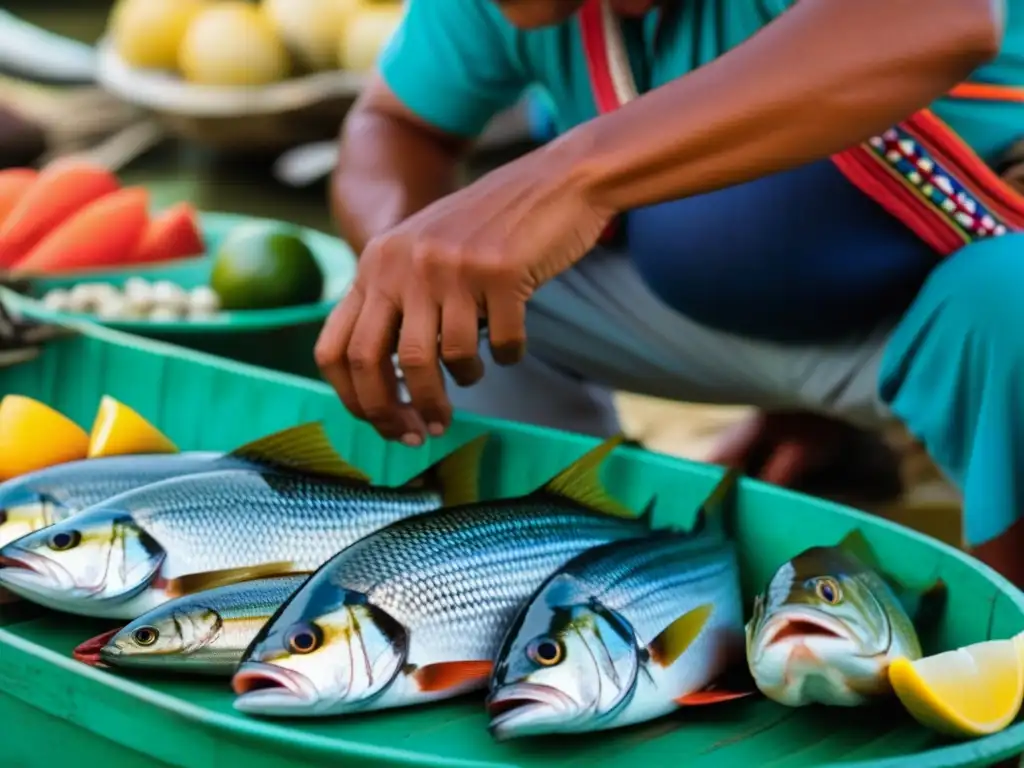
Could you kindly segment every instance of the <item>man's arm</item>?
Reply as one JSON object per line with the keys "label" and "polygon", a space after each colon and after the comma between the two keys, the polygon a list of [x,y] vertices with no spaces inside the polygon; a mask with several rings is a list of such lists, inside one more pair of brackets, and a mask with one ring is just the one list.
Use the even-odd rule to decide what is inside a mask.
{"label": "man's arm", "polygon": [[370,240],[455,189],[458,163],[471,142],[436,129],[418,117],[398,100],[387,84],[378,75],[370,84],[353,107],[342,131],[340,157],[331,185],[332,210],[343,236],[358,254]]}
{"label": "man's arm", "polygon": [[561,151],[570,156],[584,193],[599,210],[620,211],[710,191],[801,165],[849,147],[895,124],[936,99],[998,53],[1003,33],[1005,0],[798,0],[793,8],[744,44],[704,67],[643,96],[622,109],[583,126],[561,138]]}

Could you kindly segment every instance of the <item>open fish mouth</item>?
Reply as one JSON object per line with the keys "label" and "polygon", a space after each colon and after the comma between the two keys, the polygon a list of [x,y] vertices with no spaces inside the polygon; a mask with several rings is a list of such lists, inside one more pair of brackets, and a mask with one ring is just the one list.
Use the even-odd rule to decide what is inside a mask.
{"label": "open fish mouth", "polygon": [[15,587],[23,586],[30,589],[35,588],[54,590],[66,590],[74,587],[73,580],[68,572],[61,566],[31,552],[14,547],[8,547],[4,553],[0,555],[0,585]]}
{"label": "open fish mouth", "polygon": [[91,666],[102,667],[106,666],[103,657],[107,655],[117,655],[119,650],[107,647],[108,643],[120,632],[122,628],[116,628],[89,639],[77,646],[72,653],[73,658],[83,663]]}
{"label": "open fish mouth", "polygon": [[823,620],[808,616],[794,616],[792,617],[784,617],[772,623],[766,631],[765,640],[765,646],[775,645],[788,639],[811,636],[839,639],[843,640],[847,639],[835,626]]}
{"label": "open fish mouth", "polygon": [[532,726],[554,723],[563,723],[575,718],[578,708],[573,700],[567,695],[553,687],[529,683],[520,683],[502,688],[495,692],[487,699],[486,708],[491,719],[489,728],[494,736],[499,739],[509,737],[515,732],[524,732]]}
{"label": "open fish mouth", "polygon": [[239,667],[232,679],[232,687],[237,697],[235,707],[244,712],[262,713],[272,709],[291,709],[310,706],[317,701],[317,695],[315,689],[307,678],[298,672],[270,664],[259,662],[246,662]]}

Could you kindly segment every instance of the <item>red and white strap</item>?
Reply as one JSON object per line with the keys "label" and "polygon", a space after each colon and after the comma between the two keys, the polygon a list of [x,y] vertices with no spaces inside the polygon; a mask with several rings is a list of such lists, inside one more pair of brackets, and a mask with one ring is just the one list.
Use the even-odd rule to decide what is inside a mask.
{"label": "red and white strap", "polygon": [[608,0],[588,0],[578,15],[592,89],[599,112],[603,114],[613,111],[638,96],[637,86],[630,64],[619,20],[615,17]]}

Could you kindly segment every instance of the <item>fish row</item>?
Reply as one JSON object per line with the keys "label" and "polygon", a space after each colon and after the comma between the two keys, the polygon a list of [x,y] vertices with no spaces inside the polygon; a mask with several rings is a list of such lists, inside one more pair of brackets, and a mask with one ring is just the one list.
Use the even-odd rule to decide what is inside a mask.
{"label": "fish row", "polygon": [[78,658],[120,668],[155,667],[232,677],[238,710],[257,715],[336,715],[436,701],[488,686],[492,733],[501,738],[538,733],[608,729],[657,717],[680,707],[745,696],[751,689],[728,690],[719,680],[745,658],[759,689],[779,702],[856,704],[886,692],[885,666],[896,656],[920,657],[915,629],[889,583],[875,572],[864,540],[853,535],[839,547],[815,548],[781,567],[756,603],[745,633],[735,548],[726,534],[723,507],[737,476],[727,472],[687,532],[652,532],[646,515],[638,517],[604,491],[598,470],[619,440],[604,442],[530,495],[484,502],[475,497],[484,438],[473,440],[400,488],[380,487],[337,456],[319,425],[302,425],[224,454],[130,457],[79,462],[0,486],[0,536],[14,524],[30,530],[0,549],[0,585],[31,601],[65,612],[132,621],[128,626],[82,645]]}

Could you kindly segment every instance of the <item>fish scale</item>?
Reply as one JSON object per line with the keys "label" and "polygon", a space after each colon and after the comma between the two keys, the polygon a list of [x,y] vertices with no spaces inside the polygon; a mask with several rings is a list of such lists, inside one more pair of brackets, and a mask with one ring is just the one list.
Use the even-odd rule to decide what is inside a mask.
{"label": "fish scale", "polygon": [[270,471],[230,470],[163,481],[110,500],[102,506],[130,512],[136,523],[158,542],[167,555],[162,574],[167,578],[267,563],[289,562],[297,571],[312,571],[337,552],[366,535],[397,520],[437,508],[443,503],[438,492],[383,488],[317,480],[310,477]]}
{"label": "fish scale", "polygon": [[720,539],[696,539],[688,542],[685,537],[660,537],[660,542],[636,541],[590,553],[567,565],[561,572],[574,578],[582,593],[626,617],[642,641],[649,642],[676,619],[702,602],[714,602],[721,597],[731,597],[738,606],[738,594],[726,595],[735,591],[735,576],[737,565],[733,548]]}
{"label": "fish scale", "polygon": [[410,631],[409,662],[422,665],[443,660],[491,659],[507,625],[518,607],[552,572],[583,550],[614,540],[645,535],[649,530],[645,521],[621,519],[544,498],[501,505],[484,504],[448,509],[393,525],[361,541],[339,555],[306,585],[327,578],[334,586],[360,592]]}

